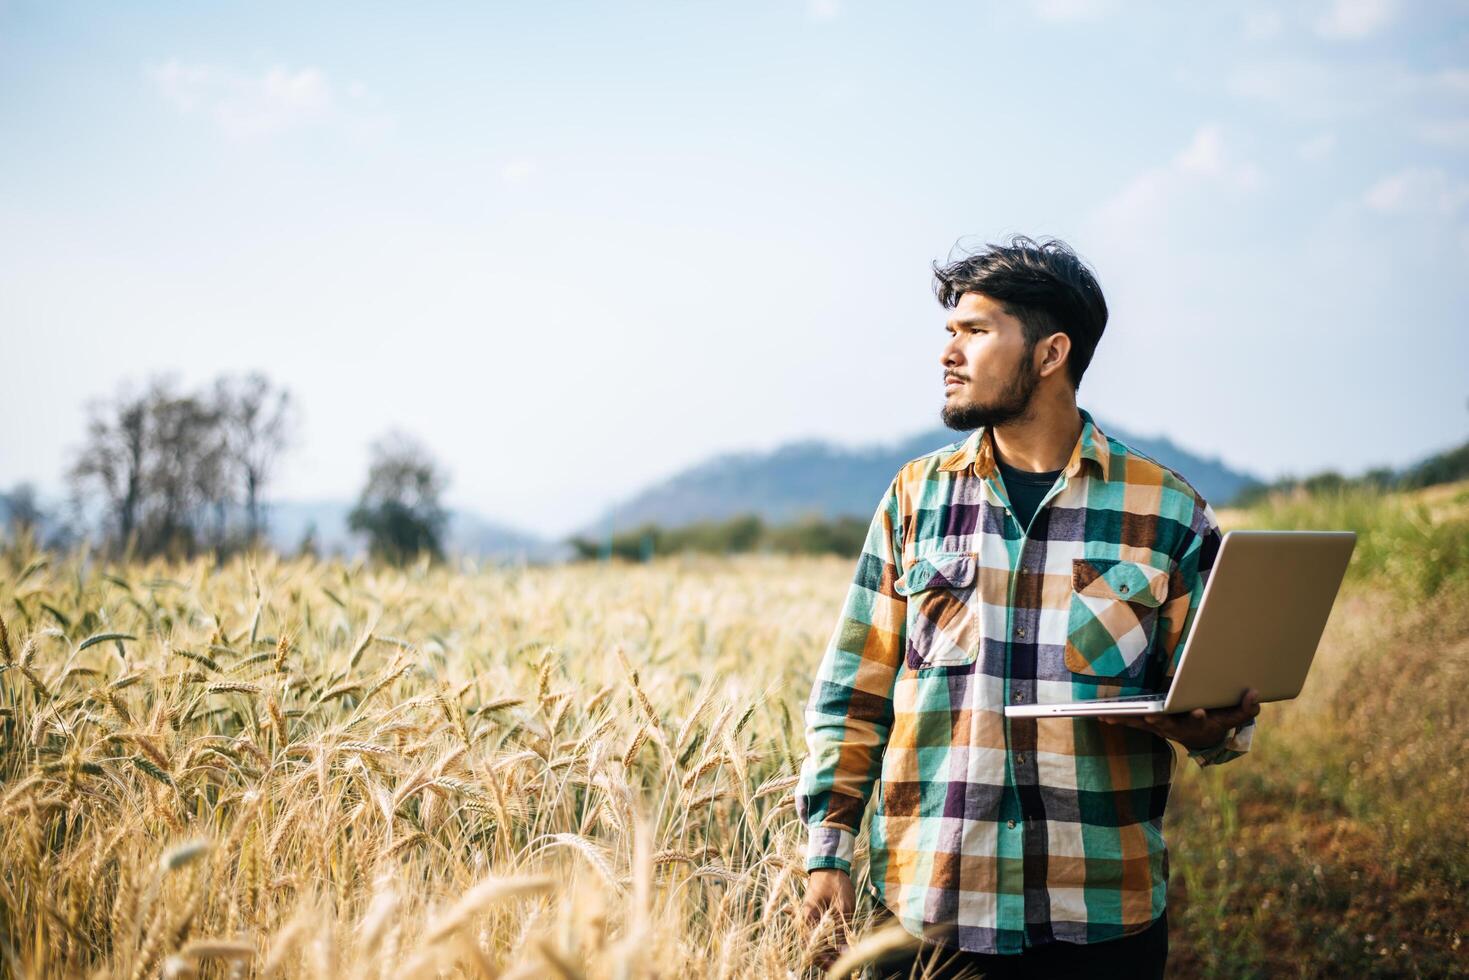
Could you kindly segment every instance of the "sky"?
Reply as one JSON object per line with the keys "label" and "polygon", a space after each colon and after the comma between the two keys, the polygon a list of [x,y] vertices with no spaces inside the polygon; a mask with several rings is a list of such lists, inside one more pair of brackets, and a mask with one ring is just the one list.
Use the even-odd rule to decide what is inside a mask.
{"label": "sky", "polygon": [[945,312],[932,297],[931,263],[1015,233],[1062,237],[1096,270],[1112,315],[1077,398],[1101,422],[1173,441],[1264,478],[1408,463],[1469,437],[1469,3],[1377,0],[1191,4],[1056,0],[986,4],[823,0],[726,3],[345,4],[0,2],[0,488],[25,480],[58,497],[93,402],[166,373],[187,390],[222,374],[261,369],[298,399],[302,426],[276,477],[276,498],[353,500],[364,479],[371,440],[392,428],[420,437],[448,471],[447,503],[538,534],[566,535],[641,488],[711,456],[817,437],[852,446],[891,442],[939,424]]}

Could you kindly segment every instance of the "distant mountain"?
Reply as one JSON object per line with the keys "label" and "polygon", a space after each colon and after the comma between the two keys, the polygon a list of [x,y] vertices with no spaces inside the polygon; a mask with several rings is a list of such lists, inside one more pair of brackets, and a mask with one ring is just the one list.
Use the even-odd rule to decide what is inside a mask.
{"label": "distant mountain", "polygon": [[[723,454],[684,471],[615,506],[581,533],[594,539],[648,522],[674,527],[704,520],[718,520],[753,511],[770,522],[783,523],[808,515],[831,519],[840,516],[870,517],[885,487],[902,465],[912,459],[963,439],[968,434],[940,427],[887,446],[847,448],[818,439],[789,443],[772,451]],[[1169,439],[1136,436],[1096,419],[1103,431],[1182,474],[1212,505],[1223,506],[1242,491],[1261,482],[1257,478],[1181,448]]]}

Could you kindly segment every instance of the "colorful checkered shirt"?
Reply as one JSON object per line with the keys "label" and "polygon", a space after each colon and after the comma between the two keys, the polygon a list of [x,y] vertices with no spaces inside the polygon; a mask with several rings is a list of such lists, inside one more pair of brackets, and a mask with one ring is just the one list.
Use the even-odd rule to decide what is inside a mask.
{"label": "colorful checkered shirt", "polygon": [[[876,787],[869,832],[870,889],[911,932],[977,953],[1014,953],[1048,941],[1099,942],[1144,931],[1164,910],[1169,866],[1162,822],[1176,756],[1169,741],[1143,730],[1084,718],[1006,718],[1002,707],[1166,691],[1222,539],[1211,505],[1179,474],[1102,432],[1087,411],[1078,409],[1084,426],[1069,461],[1025,529],[1012,513],[994,459],[993,437],[986,428],[902,466],[875,513],[837,626],[823,657],[805,712],[808,751],[795,792],[796,811],[809,829],[807,867],[851,870],[862,815]],[[1254,729],[1250,720],[1213,747],[1187,753],[1201,766],[1226,762],[1248,751]]]}

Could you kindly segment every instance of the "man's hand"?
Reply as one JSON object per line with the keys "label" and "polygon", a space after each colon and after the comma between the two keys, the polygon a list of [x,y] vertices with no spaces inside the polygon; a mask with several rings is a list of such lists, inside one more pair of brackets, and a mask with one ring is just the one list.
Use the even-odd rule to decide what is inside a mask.
{"label": "man's hand", "polygon": [[[802,906],[802,916],[808,928],[815,928],[829,908],[837,920],[838,933],[844,933],[846,925],[855,908],[855,891],[849,873],[836,869],[818,869],[810,872]],[[835,960],[839,951],[828,944],[824,944],[815,954],[814,963],[825,971]]]}
{"label": "man's hand", "polygon": [[1229,730],[1243,724],[1259,714],[1260,706],[1258,691],[1249,687],[1236,707],[1205,710],[1199,707],[1187,713],[1101,716],[1100,720],[1107,724],[1120,724],[1142,729],[1178,742],[1189,749],[1203,749],[1219,743]]}

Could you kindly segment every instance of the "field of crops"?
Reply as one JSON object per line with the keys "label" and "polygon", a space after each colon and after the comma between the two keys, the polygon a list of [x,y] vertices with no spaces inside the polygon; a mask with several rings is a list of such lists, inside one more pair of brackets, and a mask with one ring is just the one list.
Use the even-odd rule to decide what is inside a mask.
{"label": "field of crops", "polygon": [[[851,561],[768,556],[523,569],[390,568],[280,559],[114,564],[16,546],[0,555],[0,964],[16,976],[581,976],[800,976],[808,945],[795,920],[804,877],[790,791],[804,750],[799,709],[845,593]],[[1172,973],[1178,976],[1445,976],[1469,960],[1469,838],[1464,811],[1469,678],[1469,490],[1460,484],[1423,502],[1399,497],[1304,500],[1220,515],[1226,526],[1354,527],[1364,536],[1302,699],[1265,706],[1252,753],[1206,772],[1181,759],[1166,828],[1171,850]]]}

